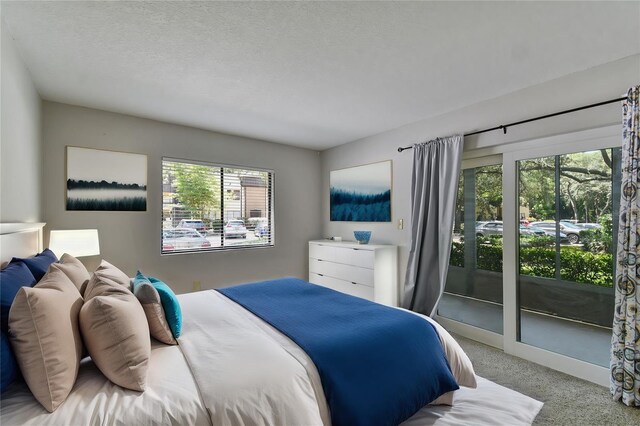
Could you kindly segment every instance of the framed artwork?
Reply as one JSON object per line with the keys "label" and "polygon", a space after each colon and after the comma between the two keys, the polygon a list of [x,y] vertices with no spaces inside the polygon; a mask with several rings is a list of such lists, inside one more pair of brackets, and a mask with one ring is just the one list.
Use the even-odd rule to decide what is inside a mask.
{"label": "framed artwork", "polygon": [[147,199],[147,155],[68,146],[66,150],[66,210],[96,211],[146,211]]}
{"label": "framed artwork", "polygon": [[391,216],[392,161],[389,160],[381,162],[332,171],[330,173],[330,221],[371,222],[391,222]]}

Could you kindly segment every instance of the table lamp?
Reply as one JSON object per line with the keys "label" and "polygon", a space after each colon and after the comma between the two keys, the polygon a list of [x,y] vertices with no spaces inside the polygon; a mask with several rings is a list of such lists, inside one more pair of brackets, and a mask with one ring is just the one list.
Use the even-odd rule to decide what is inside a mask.
{"label": "table lamp", "polygon": [[59,258],[65,253],[75,257],[80,257],[100,255],[98,229],[81,229],[79,230],[54,230],[50,231],[49,249],[55,253]]}

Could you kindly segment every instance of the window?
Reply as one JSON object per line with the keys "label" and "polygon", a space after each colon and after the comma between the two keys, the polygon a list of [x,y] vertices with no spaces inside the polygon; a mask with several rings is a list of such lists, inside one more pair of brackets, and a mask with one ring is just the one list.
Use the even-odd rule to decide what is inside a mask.
{"label": "window", "polygon": [[163,195],[162,216],[162,254],[208,251],[239,248],[274,246],[273,215],[273,172],[262,170],[238,168],[234,166],[217,165],[164,158],[162,162]]}
{"label": "window", "polygon": [[445,291],[440,303],[438,314],[443,317],[448,318],[501,334],[503,327],[503,281],[502,258],[503,253],[502,190],[502,164],[491,164],[478,167],[466,167],[463,163],[463,169],[460,174],[454,223],[454,232],[448,273]]}
{"label": "window", "polygon": [[[518,270],[519,336],[521,342],[606,367],[609,365],[609,353],[614,307],[614,251],[618,217],[621,148],[602,149],[526,159],[517,162],[519,211],[520,221],[528,225],[520,229],[518,252]],[[536,236],[530,232],[540,229]]]}

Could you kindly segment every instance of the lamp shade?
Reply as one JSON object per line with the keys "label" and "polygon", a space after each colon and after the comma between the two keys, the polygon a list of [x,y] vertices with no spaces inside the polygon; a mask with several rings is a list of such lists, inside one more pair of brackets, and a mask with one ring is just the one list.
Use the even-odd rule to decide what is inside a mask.
{"label": "lamp shade", "polygon": [[54,230],[50,231],[49,249],[53,251],[60,258],[65,252],[75,257],[100,255],[98,229],[83,229],[81,230]]}

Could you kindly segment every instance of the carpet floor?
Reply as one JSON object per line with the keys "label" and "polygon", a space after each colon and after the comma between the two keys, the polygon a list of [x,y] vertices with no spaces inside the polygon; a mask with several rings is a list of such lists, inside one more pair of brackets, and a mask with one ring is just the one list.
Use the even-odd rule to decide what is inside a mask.
{"label": "carpet floor", "polygon": [[460,336],[455,336],[472,361],[478,375],[543,402],[544,406],[535,420],[534,425],[640,425],[640,409],[628,407],[612,400],[608,389],[525,360],[506,354],[502,351]]}

